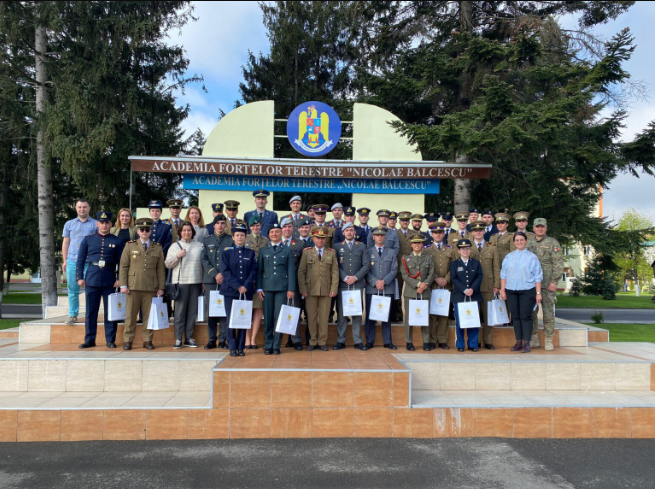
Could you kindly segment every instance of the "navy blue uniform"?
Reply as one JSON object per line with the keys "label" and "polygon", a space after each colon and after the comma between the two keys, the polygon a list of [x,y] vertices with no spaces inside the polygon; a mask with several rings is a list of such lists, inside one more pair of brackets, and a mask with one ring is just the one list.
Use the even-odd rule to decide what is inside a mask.
{"label": "navy blue uniform", "polygon": [[167,256],[168,250],[172,243],[172,229],[171,224],[166,221],[162,220],[156,220],[152,225],[151,240],[156,242],[160,244],[163,248],[164,256]]}
{"label": "navy blue uniform", "polygon": [[[235,245],[224,250],[221,256],[221,265],[220,269],[224,279],[219,292],[224,296],[226,312],[229,321],[233,301],[239,299],[239,295],[238,289],[242,286],[247,289],[246,295],[246,300],[251,300],[255,291],[255,285],[257,274],[257,264],[255,252],[254,250],[242,246],[238,247]],[[242,351],[245,347],[245,329],[228,330],[227,338],[229,349]],[[236,332],[236,341],[233,333]]]}
{"label": "navy blue uniform", "polygon": [[[96,234],[85,237],[80,246],[76,268],[77,280],[85,280],[86,312],[85,324],[86,330],[85,343],[91,345],[95,344],[97,329],[97,320],[101,297],[104,305],[105,336],[107,342],[115,342],[116,336],[116,322],[108,321],[108,296],[115,291],[114,285],[118,278],[118,271],[121,257],[125,243],[123,240],[111,234],[105,235]],[[84,268],[85,262],[90,263],[85,275]]]}
{"label": "navy blue uniform", "polygon": [[[459,319],[456,304],[467,301],[478,302],[478,309],[483,300],[483,298],[480,292],[483,274],[482,267],[479,261],[471,258],[470,257],[467,264],[460,258],[450,263],[450,271],[453,288],[451,296],[451,301],[455,306],[456,326],[457,340],[456,344],[457,348],[464,348],[465,346],[463,331],[459,326]],[[467,333],[468,339],[467,343],[469,348],[479,348],[479,343],[478,338],[479,332],[479,328],[468,328]],[[469,288],[473,289],[473,294],[469,299],[463,292]]]}

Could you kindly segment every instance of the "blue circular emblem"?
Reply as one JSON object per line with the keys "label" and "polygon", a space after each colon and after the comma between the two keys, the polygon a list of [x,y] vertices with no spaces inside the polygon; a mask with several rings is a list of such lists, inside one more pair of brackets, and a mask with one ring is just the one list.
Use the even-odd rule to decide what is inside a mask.
{"label": "blue circular emblem", "polygon": [[341,134],[341,121],[335,111],[329,106],[321,102],[311,101],[302,104],[295,108],[287,120],[287,134],[289,141],[294,149],[305,156],[321,156],[330,152],[339,141]]}

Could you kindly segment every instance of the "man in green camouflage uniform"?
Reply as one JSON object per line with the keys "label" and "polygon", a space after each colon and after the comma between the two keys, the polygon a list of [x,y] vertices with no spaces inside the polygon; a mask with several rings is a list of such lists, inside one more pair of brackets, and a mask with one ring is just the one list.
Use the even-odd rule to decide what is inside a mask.
{"label": "man in green camouflage uniform", "polygon": [[[562,249],[558,241],[546,235],[547,231],[547,221],[543,218],[535,218],[533,226],[535,236],[528,239],[528,249],[538,256],[543,272],[542,289],[542,304],[543,318],[545,337],[545,350],[553,351],[553,337],[555,333],[555,315],[554,308],[556,300],[557,283],[562,276],[564,267]],[[530,345],[533,349],[540,346],[537,327],[534,327]],[[538,325],[536,310],[533,314],[534,326]]]}

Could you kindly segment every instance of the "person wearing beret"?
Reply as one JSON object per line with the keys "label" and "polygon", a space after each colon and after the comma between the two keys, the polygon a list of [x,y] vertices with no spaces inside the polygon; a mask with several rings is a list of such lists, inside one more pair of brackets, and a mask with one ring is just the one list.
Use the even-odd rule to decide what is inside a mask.
{"label": "person wearing beret", "polygon": [[[82,349],[96,347],[97,321],[101,298],[104,305],[104,318],[106,343],[108,348],[116,348],[115,342],[117,329],[115,321],[109,321],[108,298],[119,285],[118,269],[125,242],[120,238],[110,234],[112,213],[108,212],[98,212],[96,217],[98,233],[86,236],[80,244],[76,265],[76,277],[78,285],[85,288],[86,306],[85,333],[85,341],[78,347]],[[85,265],[88,261],[88,267],[85,274]]]}
{"label": "person wearing beret", "polygon": [[[412,249],[411,253],[403,257],[401,267],[401,272],[404,283],[402,295],[404,300],[404,326],[406,347],[408,351],[414,351],[413,338],[413,327],[409,323],[409,301],[415,299],[428,301],[428,311],[429,309],[429,301],[431,297],[431,286],[435,278],[434,271],[434,262],[431,255],[423,252],[423,248],[425,240],[422,234],[415,234],[410,239]],[[423,348],[426,352],[432,350],[428,325],[420,327],[423,341]]]}
{"label": "person wearing beret", "polygon": [[[136,318],[141,309],[145,318],[149,318],[153,297],[163,297],[166,277],[165,259],[161,245],[150,240],[152,219],[148,218],[139,218],[136,223],[136,227],[139,238],[126,243],[121,257],[119,277],[121,293],[126,294],[127,302],[127,314],[124,331],[124,350],[131,350],[136,333]],[[147,321],[143,321],[142,326],[143,347],[149,350],[155,349],[152,343],[154,331],[147,329]]]}
{"label": "person wearing beret", "polygon": [[484,240],[488,242],[491,236],[498,232],[498,228],[494,224],[494,216],[491,210],[486,210],[482,212],[481,219],[485,224]]}
{"label": "person wearing beret", "polygon": [[300,223],[307,219],[306,215],[302,214],[301,210],[302,208],[302,199],[299,195],[295,195],[290,199],[289,204],[292,212],[284,217],[289,218],[293,226],[294,233],[293,234],[295,238],[299,235],[297,230],[300,225]]}
{"label": "person wearing beret", "polygon": [[207,235],[209,235],[213,234],[214,230],[213,229],[214,219],[219,215],[223,215],[223,210],[224,204],[220,203],[214,203],[211,205],[212,209],[212,222],[209,223],[206,227],[207,231]]}
{"label": "person wearing beret", "polygon": [[[265,338],[264,353],[268,355],[273,354],[279,355],[282,337],[282,333],[275,332],[276,321],[283,305],[293,301],[296,290],[296,279],[294,255],[291,247],[284,245],[281,240],[282,236],[282,230],[279,224],[274,223],[269,231],[269,244],[260,250],[257,263],[257,280],[256,284],[257,294],[263,303],[264,317],[264,334]],[[287,224],[291,227],[292,223],[286,218]]]}
{"label": "person wearing beret", "polygon": [[[255,290],[257,274],[257,261],[254,250],[247,247],[245,243],[247,230],[246,224],[242,221],[236,221],[235,225],[232,230],[234,245],[223,251],[221,258],[221,267],[220,271],[223,277],[223,281],[220,288],[220,292],[225,299],[225,305],[228,322],[230,317],[233,301],[244,295],[246,300],[252,300]],[[227,337],[230,356],[244,356],[245,342],[245,329],[229,329]]]}
{"label": "person wearing beret", "polygon": [[458,241],[457,246],[460,256],[457,260],[451,262],[450,267],[450,271],[453,288],[451,295],[451,301],[455,306],[456,327],[457,339],[456,346],[459,352],[464,352],[467,345],[470,351],[478,352],[479,346],[479,328],[466,328],[467,340],[465,341],[464,334],[464,330],[460,328],[460,322],[457,304],[463,302],[473,301],[479,304],[484,300],[480,292],[480,288],[483,278],[483,274],[482,267],[479,261],[470,257],[472,242],[468,239],[462,239]]}
{"label": "person wearing beret", "polygon": [[342,203],[336,203],[331,207],[331,211],[333,215],[333,219],[326,223],[328,226],[336,229],[340,229],[343,225],[344,221],[342,217],[344,213],[344,209]]}
{"label": "person wearing beret", "polygon": [[151,200],[148,207],[150,216],[153,219],[152,230],[150,239],[158,243],[162,246],[165,257],[172,243],[172,231],[170,223],[161,219],[162,209],[162,202],[158,200]]}
{"label": "person wearing beret", "polygon": [[267,236],[270,228],[273,223],[279,223],[277,212],[267,210],[266,207],[267,203],[267,199],[270,195],[269,191],[262,189],[252,192],[255,199],[256,209],[245,213],[244,220],[247,224],[253,215],[259,215],[261,226],[261,232],[263,236]]}
{"label": "person wearing beret", "polygon": [[[262,324],[263,312],[263,304],[259,296],[256,293],[253,297],[253,309],[252,328],[245,331],[245,349],[257,349],[256,339]],[[269,244],[269,240],[260,234],[261,226],[260,216],[257,214],[252,214],[248,223],[250,234],[247,235],[245,245],[254,251],[257,260],[261,250]]]}

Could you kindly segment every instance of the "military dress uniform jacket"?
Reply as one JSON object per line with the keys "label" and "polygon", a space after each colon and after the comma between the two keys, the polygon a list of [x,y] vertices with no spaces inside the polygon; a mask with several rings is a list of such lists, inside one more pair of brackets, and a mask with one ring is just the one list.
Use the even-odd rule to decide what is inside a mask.
{"label": "military dress uniform jacket", "polygon": [[434,269],[434,260],[430,254],[421,252],[417,257],[413,253],[403,257],[405,261],[401,261],[401,273],[405,285],[403,289],[403,297],[414,299],[417,298],[417,289],[420,283],[425,283],[429,287],[422,293],[427,297],[420,297],[430,299],[430,286],[433,282],[435,278]]}
{"label": "military dress uniform jacket", "polygon": [[155,292],[158,290],[164,290],[166,278],[166,269],[164,263],[165,259],[162,246],[158,243],[151,241],[148,242],[148,249],[145,251],[141,240],[136,240],[126,243],[121,258],[120,264],[119,279],[121,287],[128,287],[129,290],[140,291]]}
{"label": "military dress uniform jacket", "polygon": [[489,239],[489,244],[497,247],[501,265],[507,255],[516,249],[513,241],[514,233],[506,232],[502,236],[498,233],[492,235]]}
{"label": "military dress uniform jacket", "polygon": [[[479,302],[483,302],[483,298],[480,292],[480,288],[483,278],[483,274],[482,267],[479,261],[469,258],[467,266],[461,258],[450,263],[451,277],[453,284],[453,290],[451,294],[451,302],[454,303],[464,302],[469,300]],[[473,289],[474,293],[469,299],[463,292],[469,288]]]}
{"label": "military dress uniform jacket", "polygon": [[543,288],[547,288],[550,283],[558,283],[562,276],[564,267],[562,249],[558,241],[554,238],[545,235],[540,241],[535,238],[528,239],[527,249],[535,254],[539,259],[543,272],[543,278],[542,280]]}
{"label": "military dress uniform jacket", "polygon": [[[394,250],[395,254],[398,255],[400,251],[399,237],[396,230],[387,229],[387,231],[384,246],[385,248],[388,247]],[[367,247],[369,250],[375,246],[375,244],[372,231],[367,235]],[[381,225],[378,229],[384,229]]]}
{"label": "military dress uniform jacket", "polygon": [[[268,232],[273,224],[278,223],[278,215],[275,211],[264,210],[261,221],[261,236],[268,236]],[[257,210],[253,210],[245,213],[244,220],[247,224],[249,222],[250,218],[253,214],[257,213]]]}
{"label": "military dress uniform jacket", "polygon": [[397,230],[397,235],[399,243],[399,249],[398,256],[399,264],[402,257],[412,253],[412,251],[410,239],[413,234],[409,229],[405,235],[402,230]]}
{"label": "military dress uniform jacket", "polygon": [[170,224],[162,220],[158,220],[154,221],[151,227],[152,231],[150,239],[160,244],[163,248],[164,256],[166,256],[170,247],[172,243],[172,229]]}
{"label": "military dress uniform jacket", "polygon": [[342,219],[338,222],[334,219],[331,220],[327,222],[327,226],[336,229],[341,229],[343,225],[345,222],[342,217]]}
{"label": "military dress uniform jacket", "polygon": [[374,229],[367,224],[366,226],[355,226],[356,232],[357,240],[362,242],[368,245],[368,236],[373,230]]}
{"label": "military dress uniform jacket", "polygon": [[203,283],[208,284],[216,284],[216,276],[220,273],[221,261],[221,256],[225,249],[234,245],[232,237],[225,233],[219,237],[215,234],[206,236],[203,241],[203,253],[202,257],[203,273]]}
{"label": "military dress uniform jacket", "polygon": [[376,246],[368,250],[368,255],[371,265],[370,269],[366,277],[366,294],[377,294],[376,281],[383,280],[385,284],[384,290],[382,292],[389,295],[395,294],[395,281],[398,271],[398,261],[396,253],[391,249],[384,246],[381,258],[378,254]]}
{"label": "military dress uniform jacket", "polygon": [[436,278],[443,278],[447,281],[446,289],[452,289],[452,282],[450,272],[450,263],[460,257],[455,249],[448,245],[442,242],[441,250],[440,251],[435,243],[424,249],[423,252],[433,257],[434,265],[434,280],[431,285],[432,290],[440,287],[436,283]]}
{"label": "military dress uniform jacket", "polygon": [[491,230],[487,231],[485,229],[484,239],[485,241],[489,241],[492,235],[493,235],[499,232],[496,226],[494,225],[493,224]]}
{"label": "military dress uniform jacket", "polygon": [[239,247],[233,246],[224,250],[221,256],[221,267],[220,272],[223,274],[224,280],[220,287],[220,294],[227,297],[239,298],[239,294],[238,289],[242,286],[247,288],[246,296],[247,300],[251,300],[255,290],[255,285],[257,274],[257,263],[254,251],[244,246]]}
{"label": "military dress uniform jacket", "polygon": [[337,294],[338,290],[339,276],[339,269],[336,253],[333,249],[323,248],[323,255],[320,261],[318,255],[316,248],[311,248],[306,248],[303,252],[298,271],[298,276],[299,292],[311,296],[327,296],[331,293]]}
{"label": "military dress uniform jacket", "polygon": [[277,249],[274,249],[274,245],[270,244],[260,250],[257,265],[257,275],[256,290],[271,291],[296,291],[296,270],[294,256],[292,249],[281,244],[277,244]]}
{"label": "military dress uniform jacket", "polygon": [[497,247],[485,242],[481,252],[477,250],[477,245],[474,240],[472,244],[470,257],[481,262],[483,274],[483,279],[480,286],[480,292],[493,292],[494,288],[499,289],[501,288],[500,277],[501,263],[498,252]]}
{"label": "military dress uniform jacket", "polygon": [[[333,242],[333,246],[346,240],[343,234],[342,228],[336,228],[334,234]],[[363,229],[355,225],[355,240],[362,243],[366,244],[365,233]]]}
{"label": "military dress uniform jacket", "polygon": [[470,231],[466,231],[464,238],[462,238],[461,233],[460,235],[460,230],[456,230],[456,231],[451,232],[448,237],[448,244],[452,247],[456,249],[458,241],[462,239],[468,239],[469,239],[472,243],[474,239],[472,234]]}
{"label": "military dress uniform jacket", "polygon": [[[76,265],[76,280],[85,280],[87,286],[96,287],[106,287],[113,286],[118,279],[118,268],[125,243],[122,239],[110,234],[104,236],[99,233],[87,236],[82,240],[79,250]],[[85,262],[89,262],[89,266],[84,276]],[[104,260],[104,266],[99,266]]]}
{"label": "military dress uniform jacket", "polygon": [[[352,286],[357,290],[365,289],[366,283],[366,277],[370,268],[370,263],[366,246],[362,243],[353,240],[352,249],[344,242],[335,246],[335,250],[339,261],[339,289],[347,289]],[[357,278],[357,282],[350,287],[344,280],[349,276],[353,276]]]}
{"label": "military dress uniform jacket", "polygon": [[307,238],[307,241],[305,241],[301,238],[294,238],[291,243],[291,247],[293,251],[296,262],[296,270],[297,270],[304,249],[316,246],[311,238]]}
{"label": "military dress uniform jacket", "polygon": [[267,246],[270,241],[261,234],[255,235],[251,233],[246,236],[245,244],[251,249],[256,252],[255,253],[257,259],[260,251],[260,250]]}

